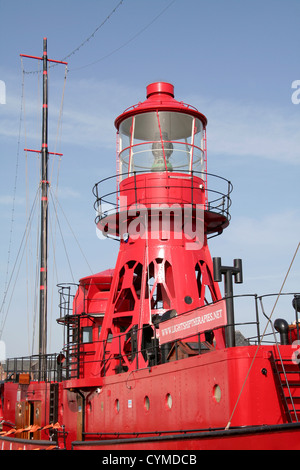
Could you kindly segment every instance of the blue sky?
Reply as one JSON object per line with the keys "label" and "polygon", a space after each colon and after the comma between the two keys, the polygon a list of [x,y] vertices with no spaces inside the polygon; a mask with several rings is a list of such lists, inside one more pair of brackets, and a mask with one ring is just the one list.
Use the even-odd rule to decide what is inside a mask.
{"label": "blue sky", "polygon": [[[300,158],[300,106],[292,102],[292,82],[300,79],[299,47],[300,33],[299,27],[300,5],[299,0],[209,0],[122,0],[77,0],[28,1],[0,0],[1,27],[0,32],[0,79],[6,83],[6,104],[0,104],[0,144],[1,168],[0,213],[2,228],[0,235],[0,296],[1,301],[16,258],[24,228],[26,211],[31,207],[38,182],[36,153],[25,155],[24,148],[40,148],[40,107],[41,92],[39,74],[25,74],[20,143],[18,147],[21,101],[22,70],[19,53],[42,56],[43,37],[48,37],[48,58],[62,59],[70,54],[64,99],[62,127],[57,136],[57,125],[63,88],[65,68],[61,65],[50,70],[49,78],[50,150],[64,153],[62,159],[54,158],[53,189],[59,172],[58,193],[61,205],[87,259],[87,264],[62,214],[59,219],[68,253],[68,259],[62,246],[55,251],[56,269],[50,282],[73,282],[89,274],[89,266],[95,272],[114,266],[118,246],[116,242],[97,239],[94,221],[92,186],[99,180],[115,173],[116,164],[114,119],[127,107],[145,99],[146,85],[158,80],[174,83],[176,99],[192,104],[208,117],[208,171],[231,180],[234,186],[231,223],[222,236],[210,241],[212,256],[221,256],[224,264],[231,264],[234,258],[242,257],[244,265],[244,285],[235,286],[235,293],[255,293],[278,292],[299,240],[300,228],[299,194]],[[10,355],[31,353],[32,330],[39,327],[33,320],[33,308],[27,301],[34,286],[26,281],[26,270],[32,282],[34,267],[33,257],[36,232],[32,231],[15,286],[13,295],[9,290],[0,319],[7,315],[3,337]],[[58,299],[55,287],[48,300],[53,307],[49,320],[49,351],[58,351],[63,341],[62,328],[56,325]],[[284,291],[299,291],[300,260],[297,256]],[[39,70],[37,61],[22,59],[26,72]],[[279,310],[277,315],[293,320],[293,312]],[[59,228],[53,219],[53,238],[60,238]],[[11,236],[12,202],[15,195],[13,231]],[[116,12],[90,37],[116,7]],[[16,190],[14,194],[16,166],[18,166]],[[28,176],[28,198],[26,194],[26,172]]]}

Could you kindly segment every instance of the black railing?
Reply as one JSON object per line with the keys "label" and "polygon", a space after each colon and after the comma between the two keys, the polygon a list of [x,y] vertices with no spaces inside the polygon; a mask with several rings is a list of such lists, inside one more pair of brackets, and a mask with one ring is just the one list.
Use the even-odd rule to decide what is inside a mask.
{"label": "black railing", "polygon": [[[65,318],[69,315],[73,316],[74,313],[77,313],[78,305],[76,296],[79,286],[82,288],[82,294],[79,298],[80,306],[81,309],[83,304],[83,311],[85,312],[89,311],[99,315],[104,315],[104,312],[93,312],[93,303],[99,301],[94,299],[93,295],[88,295],[88,291],[91,284],[90,280],[86,282],[81,281],[80,284],[70,283],[62,283],[57,285],[58,289],[59,297],[59,310],[60,316],[58,322],[62,323],[64,318]],[[102,281],[98,283],[93,280],[92,283],[93,286],[99,286],[99,289],[103,294],[102,300],[108,300],[110,284],[108,281],[105,287]]]}
{"label": "black railing", "polygon": [[[157,189],[157,186],[146,185],[145,187],[137,186],[136,181],[137,175],[149,173],[149,171],[132,171],[130,174],[126,173],[114,175],[103,179],[93,186],[93,193],[96,199],[94,206],[96,213],[95,223],[97,224],[101,221],[109,216],[115,215],[119,212],[129,210],[126,201],[122,207],[119,202],[122,196],[134,195],[134,200],[131,202],[133,206],[139,206],[141,201],[137,194],[141,191],[146,190]],[[231,218],[230,214],[231,200],[230,196],[233,189],[232,183],[226,179],[217,175],[204,172],[183,170],[178,173],[174,173],[170,172],[170,178],[167,185],[171,189],[181,188],[176,181],[176,176],[180,176],[183,173],[191,182],[190,190],[191,194],[188,201],[181,201],[185,206],[190,205],[191,209],[195,209],[194,196],[195,192],[199,189],[199,178],[206,181],[206,194],[204,208],[205,211],[214,213],[224,218],[229,222]],[[133,177],[134,187],[120,189],[118,182],[120,178],[126,178]],[[112,181],[114,179],[117,186],[116,190],[111,191]],[[155,203],[160,204],[160,201],[150,201]],[[180,203],[176,199],[176,204]],[[219,232],[218,228],[214,231]],[[170,204],[172,208],[172,202]]]}
{"label": "black railing", "polygon": [[53,382],[62,380],[62,373],[57,354],[48,354],[46,355],[34,355],[25,357],[11,358],[7,358],[3,368],[6,377],[5,378],[6,381],[19,382],[21,374],[28,374],[28,379],[31,381],[42,381]]}
{"label": "black railing", "polygon": [[58,291],[60,298],[59,304],[60,318],[62,318],[72,313],[73,309],[73,302],[79,285],[74,283],[65,283],[63,284],[58,284]]}
{"label": "black railing", "polygon": [[[99,360],[99,358],[85,353],[84,346],[88,343],[78,342],[80,354],[79,358],[81,367],[91,367],[97,365],[98,376],[105,374],[112,360],[114,363],[116,373],[126,372],[126,363],[131,365],[134,370],[144,367],[139,363],[139,357],[143,356],[148,367],[168,362],[171,354],[173,359],[177,360],[185,357],[180,348],[182,339],[188,344],[191,339],[186,358],[190,355],[198,355],[208,353],[214,349],[213,334],[214,330],[205,330],[205,342],[200,334],[193,334],[164,345],[160,345],[157,336],[157,327],[153,325],[145,325],[140,330],[133,328],[129,331],[120,334],[115,340],[119,345],[119,351],[109,358],[109,341],[93,342],[94,350],[103,351],[103,359]],[[236,320],[234,325],[236,337],[236,346],[244,346],[262,344],[273,344],[278,341],[278,333],[274,331],[273,325],[275,318],[270,318],[266,312],[271,311],[271,307],[266,305],[266,299],[270,299],[274,304],[274,297],[285,300],[277,313],[276,317],[281,316],[290,308],[290,324],[295,322],[296,337],[299,336],[298,313],[300,309],[300,300],[295,303],[295,299],[300,297],[299,293],[283,293],[279,294],[270,294],[259,296],[255,294],[234,295],[235,304],[245,300],[249,303],[249,298],[253,298],[254,304],[255,317],[253,321],[239,321],[239,315],[245,315],[246,310],[242,308],[236,311]],[[38,355],[17,358],[7,359],[4,368],[6,381],[18,382],[20,374],[28,373],[31,381],[59,381],[79,378],[79,368],[75,368],[71,358],[68,362],[65,359],[67,355],[71,356],[72,351],[68,350],[72,345],[66,346],[61,354],[52,354],[42,357]],[[142,346],[139,350],[135,347],[137,343],[136,339],[139,334],[143,336],[148,328],[151,328],[151,341],[141,341]],[[129,353],[125,354],[121,347],[124,337],[131,338],[131,349]],[[264,331],[264,337],[261,333],[261,315],[270,325],[270,331]],[[292,303],[285,301],[293,296]],[[251,328],[256,334],[251,335]],[[149,339],[149,330],[146,335]],[[193,310],[180,314],[183,315]],[[82,314],[86,318],[87,314]]]}

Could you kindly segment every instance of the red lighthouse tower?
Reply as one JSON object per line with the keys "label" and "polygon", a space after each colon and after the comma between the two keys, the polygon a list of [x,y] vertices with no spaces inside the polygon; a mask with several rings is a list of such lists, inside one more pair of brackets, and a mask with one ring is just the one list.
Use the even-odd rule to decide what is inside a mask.
{"label": "red lighthouse tower", "polygon": [[[224,179],[208,174],[206,148],[206,117],[193,107],[174,99],[174,87],[167,82],[151,83],[147,88],[147,100],[129,108],[116,119],[117,137],[117,188],[112,210],[103,204],[110,202],[111,193],[103,195],[105,179],[94,187],[98,212],[97,225],[107,236],[116,236],[121,242],[100,337],[99,358],[103,360],[95,366],[95,373],[105,375],[129,371],[149,365],[149,361],[155,356],[157,361],[157,325],[164,320],[198,308],[222,298],[218,285],[213,278],[213,265],[207,243],[207,238],[221,233],[229,223],[229,214],[231,183]],[[204,339],[214,342],[216,348],[223,348],[225,344],[224,330],[220,329]],[[160,351],[160,360],[164,360],[164,354]],[[210,181],[214,181],[214,190],[210,186]]]}

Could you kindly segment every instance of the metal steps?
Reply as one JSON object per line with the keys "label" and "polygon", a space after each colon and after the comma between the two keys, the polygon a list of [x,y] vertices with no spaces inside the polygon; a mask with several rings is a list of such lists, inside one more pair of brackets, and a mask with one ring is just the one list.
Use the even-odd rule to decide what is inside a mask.
{"label": "metal steps", "polygon": [[79,359],[80,347],[79,348],[80,340],[80,320],[79,316],[75,315],[69,315],[66,323],[67,327],[67,341],[66,374],[68,379],[79,378],[79,373],[80,363]]}
{"label": "metal steps", "polygon": [[277,383],[288,422],[300,422],[300,370],[299,365],[294,363],[292,359],[282,358],[273,358],[273,367],[275,375],[277,378]]}

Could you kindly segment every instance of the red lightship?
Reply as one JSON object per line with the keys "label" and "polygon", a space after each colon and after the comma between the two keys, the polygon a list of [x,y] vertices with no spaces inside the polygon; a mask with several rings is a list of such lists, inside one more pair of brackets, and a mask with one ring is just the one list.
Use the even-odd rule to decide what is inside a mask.
{"label": "red lightship", "polygon": [[[48,355],[42,346],[38,358],[6,360],[6,376],[0,385],[2,427],[0,448],[47,448],[123,450],[274,449],[300,449],[300,371],[292,342],[299,337],[298,316],[300,295],[292,294],[296,322],[292,327],[282,318],[274,322],[275,341],[264,344],[260,329],[259,306],[263,306],[263,297],[250,296],[257,335],[251,341],[237,334],[235,318],[233,283],[243,283],[241,260],[235,259],[232,266],[224,266],[220,258],[211,258],[207,239],[221,233],[230,224],[231,182],[207,172],[206,135],[207,118],[193,107],[175,100],[173,84],[159,82],[148,85],[146,101],[128,109],[116,119],[118,151],[118,174],[101,181],[94,186],[97,228],[106,236],[119,240],[119,252],[115,268],[82,278],[74,292],[71,285],[61,284],[60,322],[67,330],[67,340],[60,355]],[[225,291],[223,296],[219,286],[223,276]],[[115,179],[116,191],[111,189]]]}

